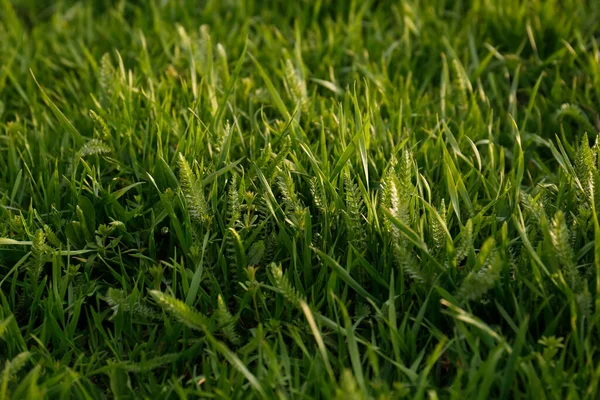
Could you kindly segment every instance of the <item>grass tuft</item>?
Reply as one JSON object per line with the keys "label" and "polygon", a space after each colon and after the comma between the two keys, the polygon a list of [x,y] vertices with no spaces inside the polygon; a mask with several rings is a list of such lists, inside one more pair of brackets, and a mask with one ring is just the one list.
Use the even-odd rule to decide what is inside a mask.
{"label": "grass tuft", "polygon": [[600,157],[600,2],[591,0],[379,1],[144,1],[0,0],[0,399],[118,398],[347,399],[600,399]]}

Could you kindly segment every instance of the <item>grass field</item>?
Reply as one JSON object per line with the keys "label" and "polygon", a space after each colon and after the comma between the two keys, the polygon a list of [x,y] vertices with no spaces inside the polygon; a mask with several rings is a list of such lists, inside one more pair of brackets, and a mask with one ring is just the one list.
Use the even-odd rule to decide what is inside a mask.
{"label": "grass field", "polygon": [[600,107],[600,2],[595,0],[262,1],[256,0],[56,1],[0,0],[0,399],[200,398],[271,399],[600,399]]}

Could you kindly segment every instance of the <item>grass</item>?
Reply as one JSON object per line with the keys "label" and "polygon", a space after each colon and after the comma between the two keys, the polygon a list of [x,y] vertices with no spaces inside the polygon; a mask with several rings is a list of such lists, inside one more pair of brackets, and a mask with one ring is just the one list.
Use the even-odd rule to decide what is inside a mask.
{"label": "grass", "polygon": [[43,398],[232,398],[597,399],[600,395],[600,158],[600,2],[590,0],[320,1],[277,2],[273,1],[58,1],[51,5],[33,0],[0,0],[0,399]]}

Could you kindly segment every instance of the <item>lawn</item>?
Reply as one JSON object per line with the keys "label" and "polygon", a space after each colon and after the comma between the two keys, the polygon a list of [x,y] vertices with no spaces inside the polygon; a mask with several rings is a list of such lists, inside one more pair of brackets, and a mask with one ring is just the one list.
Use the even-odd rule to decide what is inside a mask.
{"label": "lawn", "polygon": [[182,399],[191,398],[274,399],[599,399],[600,393],[600,2],[596,0],[405,0],[401,1],[143,0],[0,0],[0,399]]}

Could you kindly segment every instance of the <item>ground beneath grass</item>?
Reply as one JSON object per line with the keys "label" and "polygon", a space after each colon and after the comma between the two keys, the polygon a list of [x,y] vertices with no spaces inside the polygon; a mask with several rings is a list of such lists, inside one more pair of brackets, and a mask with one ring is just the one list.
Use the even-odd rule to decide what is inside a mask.
{"label": "ground beneath grass", "polygon": [[265,1],[102,0],[78,1],[0,0],[0,399],[206,398],[375,399],[596,399],[600,397],[600,143],[600,2],[591,0]]}

